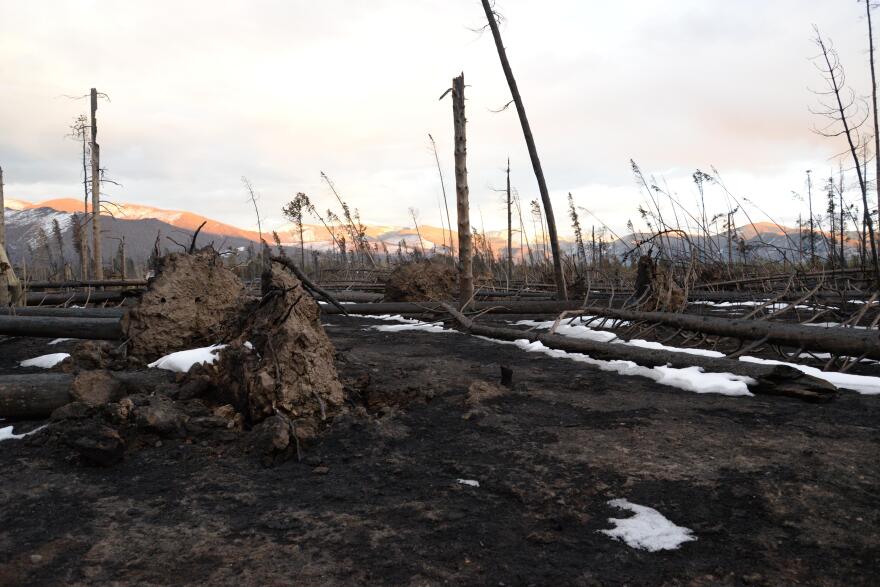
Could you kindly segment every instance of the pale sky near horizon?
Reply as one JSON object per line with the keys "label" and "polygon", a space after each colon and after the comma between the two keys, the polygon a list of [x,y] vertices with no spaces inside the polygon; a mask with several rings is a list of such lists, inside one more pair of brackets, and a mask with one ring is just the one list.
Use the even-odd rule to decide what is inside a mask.
{"label": "pale sky near horizon", "polygon": [[[107,175],[123,185],[106,187],[110,199],[192,211],[242,227],[256,226],[240,177],[247,176],[260,193],[260,208],[270,227],[282,224],[280,206],[302,190],[323,210],[336,203],[318,173],[327,172],[345,199],[371,224],[411,225],[407,208],[417,208],[420,222],[439,226],[439,181],[427,134],[436,138],[455,222],[451,102],[437,99],[461,70],[468,85],[468,163],[473,225],[500,230],[506,222],[501,194],[506,158],[511,158],[513,184],[525,202],[538,196],[515,110],[491,113],[510,99],[490,34],[474,33],[485,21],[479,0],[168,1],[0,0],[0,165],[5,171],[6,197],[30,200],[81,196],[79,146],[64,135],[73,119],[89,105],[63,96],[86,94],[92,85],[111,96],[99,106],[99,142]],[[804,171],[811,168],[820,184],[845,144],[813,134],[815,97],[808,88],[822,88],[822,79],[808,58],[814,55],[812,23],[833,39],[858,95],[868,94],[865,5],[854,0],[692,0],[615,2],[588,0],[498,0],[504,39],[529,115],[562,232],[567,233],[566,193],[619,232],[644,198],[632,176],[628,159],[634,158],[645,172],[664,178],[683,202],[695,201],[692,171],[716,166],[734,195],[750,198],[778,221],[790,223],[807,207],[790,194],[804,189]],[[714,211],[722,212],[719,190],[709,188]],[[583,213],[582,224],[595,223]]]}

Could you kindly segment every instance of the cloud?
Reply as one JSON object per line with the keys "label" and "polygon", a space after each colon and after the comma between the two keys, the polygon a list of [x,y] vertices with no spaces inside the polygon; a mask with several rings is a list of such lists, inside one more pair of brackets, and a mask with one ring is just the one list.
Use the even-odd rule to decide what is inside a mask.
{"label": "cloud", "polygon": [[[538,194],[514,109],[491,113],[510,98],[490,36],[470,31],[484,22],[479,3],[472,0],[354,3],[341,0],[228,2],[131,1],[123,3],[47,0],[40,2],[5,2],[0,31],[0,68],[4,73],[0,162],[5,168],[9,197],[79,197],[79,146],[65,137],[68,125],[88,104],[61,96],[84,94],[94,85],[111,96],[99,109],[100,140],[107,173],[125,186],[112,191],[116,199],[194,211],[245,227],[255,224],[239,178],[246,175],[260,192],[265,217],[280,219],[279,207],[297,191],[307,191],[323,208],[335,203],[318,172],[327,171],[346,198],[369,222],[406,225],[408,206],[419,208],[423,222],[439,224],[439,184],[426,133],[436,137],[450,195],[453,189],[450,103],[437,100],[455,74],[464,70],[468,88],[469,175],[474,212],[481,210],[488,228],[505,224],[495,187],[502,185],[505,160],[511,157],[514,184],[526,202]],[[812,65],[811,24],[816,21],[837,43],[851,80],[862,94],[867,87],[861,6],[843,7],[819,0],[706,0],[609,2],[501,0],[504,39],[524,97],[561,227],[568,193],[620,230],[643,198],[632,180],[628,159],[635,158],[646,171],[681,170],[667,179],[685,192],[693,169],[715,166],[747,187],[772,215],[797,216],[785,194],[801,188],[804,167],[823,168],[842,145],[810,133],[814,121],[807,108],[815,99],[806,88],[821,81]]]}

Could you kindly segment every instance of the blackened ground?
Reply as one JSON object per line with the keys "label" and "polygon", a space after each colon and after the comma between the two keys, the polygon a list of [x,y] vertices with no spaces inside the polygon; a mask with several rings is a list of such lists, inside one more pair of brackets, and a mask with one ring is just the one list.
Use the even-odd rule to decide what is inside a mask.
{"label": "blackened ground", "polygon": [[[873,585],[880,570],[879,498],[880,398],[845,392],[833,404],[813,405],[782,398],[700,395],[455,333],[381,332],[369,328],[389,322],[329,316],[327,330],[339,352],[339,370],[348,381],[370,382],[353,403],[369,407],[369,415],[348,415],[336,421],[315,445],[305,448],[305,460],[266,468],[238,447],[165,439],[160,446],[134,452],[112,468],[89,468],[66,461],[63,453],[41,442],[41,435],[0,443],[0,584],[122,583],[285,584],[697,584],[790,584]],[[598,532],[611,526],[606,519],[630,515],[606,505],[614,497],[655,508],[677,524],[691,528],[699,539],[676,550],[653,553],[635,550]],[[514,368],[514,389],[475,408],[464,401],[471,382],[498,380],[500,363]],[[56,350],[40,341],[0,342],[2,373],[17,360]],[[455,483],[458,478],[479,480],[478,488]]]}

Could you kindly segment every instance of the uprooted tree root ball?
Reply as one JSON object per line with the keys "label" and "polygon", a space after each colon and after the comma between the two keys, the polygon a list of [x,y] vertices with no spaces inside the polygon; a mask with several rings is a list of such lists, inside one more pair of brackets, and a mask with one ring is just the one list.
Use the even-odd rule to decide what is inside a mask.
{"label": "uprooted tree root ball", "polygon": [[[129,326],[131,355],[126,356],[124,347],[88,341],[81,343],[61,368],[73,377],[69,403],[54,411],[51,441],[70,450],[84,463],[112,466],[129,452],[160,444],[164,438],[229,447],[236,445],[271,464],[302,453],[304,443],[315,437],[324,425],[343,410],[345,394],[334,364],[335,351],[321,324],[319,306],[294,275],[275,262],[263,273],[261,298],[246,298],[242,281],[220,265],[214,252],[204,250],[194,255],[174,254],[162,259],[159,273],[133,313]],[[156,369],[134,372],[129,369],[144,367],[143,358],[152,358],[175,351],[224,342],[225,346],[215,364],[196,364],[188,373],[175,375]]]}
{"label": "uprooted tree root ball", "polygon": [[163,354],[221,340],[225,331],[225,322],[234,317],[245,301],[245,286],[234,273],[223,265],[222,260],[213,249],[205,249],[194,254],[172,253],[160,259],[157,274],[150,282],[139,302],[129,311],[127,329],[129,354],[153,360]]}
{"label": "uprooted tree root ball", "polygon": [[305,290],[300,281],[275,262],[262,276],[262,298],[248,304],[241,313],[238,334],[221,353],[219,361],[207,369],[214,380],[218,393],[225,394],[252,425],[273,418],[289,424],[290,431],[299,441],[313,437],[322,423],[340,411],[344,402],[344,394],[334,363],[334,349],[321,324],[318,304]]}
{"label": "uprooted tree root ball", "polygon": [[391,272],[385,285],[385,301],[392,301],[407,302],[414,301],[448,301],[454,299],[458,288],[457,274],[451,262],[445,258],[435,259],[431,258],[414,261],[399,265]]}

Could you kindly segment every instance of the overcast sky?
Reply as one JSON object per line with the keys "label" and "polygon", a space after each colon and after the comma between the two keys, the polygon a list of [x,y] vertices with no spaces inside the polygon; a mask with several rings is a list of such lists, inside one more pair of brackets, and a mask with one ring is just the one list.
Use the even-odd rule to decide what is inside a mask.
{"label": "overcast sky", "polygon": [[[79,147],[64,135],[76,115],[87,112],[88,101],[67,99],[96,87],[112,99],[101,102],[98,118],[103,167],[122,187],[107,186],[111,199],[193,211],[246,228],[256,225],[240,179],[246,175],[260,192],[260,208],[271,224],[281,224],[280,206],[301,190],[324,208],[334,203],[318,172],[326,171],[344,197],[372,224],[409,225],[408,206],[418,209],[421,222],[439,225],[439,183],[427,133],[436,138],[450,196],[454,194],[451,102],[437,99],[461,70],[467,82],[468,162],[473,223],[501,229],[505,217],[500,193],[506,157],[511,158],[513,184],[525,201],[538,196],[515,111],[491,113],[510,99],[490,34],[472,32],[485,22],[479,0],[350,0],[150,1],[0,0],[0,163],[6,173],[7,197],[33,200],[81,196]],[[524,98],[560,224],[567,228],[566,193],[617,230],[633,217],[643,196],[634,183],[628,160],[633,157],[645,172],[664,177],[684,201],[694,201],[693,170],[717,166],[734,194],[751,198],[778,220],[792,222],[802,205],[790,193],[803,190],[806,168],[826,177],[843,143],[814,135],[811,87],[822,87],[813,64],[812,23],[834,40],[857,92],[868,93],[864,5],[853,0],[628,0],[499,0],[505,45]]]}

